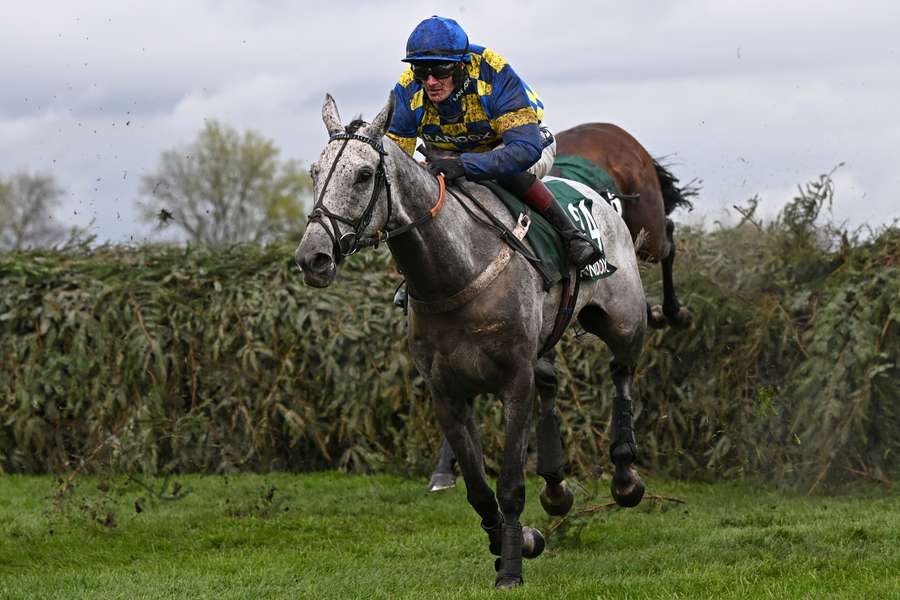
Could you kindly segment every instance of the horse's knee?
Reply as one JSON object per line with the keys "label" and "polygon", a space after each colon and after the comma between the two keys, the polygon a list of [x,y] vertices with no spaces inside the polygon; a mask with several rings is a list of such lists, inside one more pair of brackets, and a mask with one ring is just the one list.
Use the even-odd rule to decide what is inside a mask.
{"label": "horse's knee", "polygon": [[535,385],[540,395],[543,406],[548,403],[552,404],[557,394],[558,388],[558,378],[553,364],[543,359],[537,362],[534,372],[535,378]]}
{"label": "horse's knee", "polygon": [[672,246],[668,238],[664,235],[647,235],[643,240],[639,251],[638,252],[640,259],[652,262],[657,262],[663,260],[669,256]]}
{"label": "horse's knee", "polygon": [[500,484],[497,494],[497,499],[501,512],[505,515],[519,515],[524,510],[525,498],[525,488],[524,481],[519,481],[505,486]]}
{"label": "horse's knee", "polygon": [[613,324],[615,336],[622,340],[637,340],[639,345],[642,341],[647,325],[647,321],[646,300],[643,304],[632,303],[617,307],[617,311],[611,320]]}
{"label": "horse's knee", "polygon": [[611,331],[611,335],[603,338],[612,351],[616,360],[626,364],[633,364],[637,362],[643,347],[643,343],[647,325],[646,307],[642,306],[639,312],[617,321],[615,328]]}

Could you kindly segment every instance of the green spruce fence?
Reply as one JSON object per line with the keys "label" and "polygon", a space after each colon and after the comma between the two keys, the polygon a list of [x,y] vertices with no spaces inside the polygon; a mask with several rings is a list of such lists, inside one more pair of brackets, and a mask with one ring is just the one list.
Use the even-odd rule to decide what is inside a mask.
{"label": "green spruce fence", "polygon": [[[7,472],[102,470],[153,472],[339,468],[358,471],[388,469],[419,473],[429,470],[440,439],[427,395],[406,351],[404,317],[389,303],[398,280],[384,251],[352,256],[331,289],[305,288],[287,247],[181,248],[146,246],[0,255],[0,470]],[[681,299],[697,317],[691,330],[649,333],[636,382],[636,426],[644,470],[681,477],[765,477],[786,485],[816,487],[851,477],[886,478],[897,472],[900,447],[900,228],[891,227],[860,237],[815,221],[831,191],[825,178],[806,187],[773,224],[757,225],[752,220],[707,232],[680,228],[676,273]],[[607,435],[613,390],[608,371],[609,353],[598,340],[569,333],[560,346],[560,411],[573,474],[585,474],[607,466]],[[499,402],[487,397],[478,402],[489,469],[496,469],[502,443]],[[656,265],[643,268],[649,297],[660,298]]]}

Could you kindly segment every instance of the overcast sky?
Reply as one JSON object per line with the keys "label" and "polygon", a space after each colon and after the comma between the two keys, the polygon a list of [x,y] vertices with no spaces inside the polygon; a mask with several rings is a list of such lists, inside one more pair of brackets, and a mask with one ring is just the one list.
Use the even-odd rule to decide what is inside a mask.
{"label": "overcast sky", "polygon": [[588,121],[608,121],[626,128],[655,156],[674,155],[676,176],[704,179],[703,193],[693,213],[676,212],[676,220],[723,219],[726,209],[759,193],[765,214],[774,214],[802,183],[838,165],[835,216],[852,224],[884,224],[900,217],[900,4],[895,1],[717,0],[665,0],[549,2],[498,0],[492,2],[344,1],[291,2],[286,0],[88,1],[0,0],[0,176],[22,169],[53,174],[67,195],[59,220],[83,226],[92,220],[100,240],[137,241],[155,235],[137,220],[134,205],[141,176],[156,170],[161,151],[190,143],[208,118],[218,119],[240,130],[252,129],[275,141],[285,158],[315,161],[326,139],[319,112],[325,91],[334,94],[345,120],[358,113],[371,118],[381,107],[401,70],[407,35],[420,20],[434,14],[457,18],[474,42],[499,51],[543,98],[547,122],[557,131]]}

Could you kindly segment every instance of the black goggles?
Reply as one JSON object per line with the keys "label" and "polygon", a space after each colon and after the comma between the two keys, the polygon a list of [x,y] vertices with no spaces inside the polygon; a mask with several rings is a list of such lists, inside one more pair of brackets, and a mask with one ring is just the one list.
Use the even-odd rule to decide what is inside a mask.
{"label": "black goggles", "polygon": [[433,75],[437,79],[442,79],[453,75],[456,69],[457,63],[451,62],[446,63],[421,63],[412,65],[412,71],[415,79],[421,81],[425,81],[429,75]]}

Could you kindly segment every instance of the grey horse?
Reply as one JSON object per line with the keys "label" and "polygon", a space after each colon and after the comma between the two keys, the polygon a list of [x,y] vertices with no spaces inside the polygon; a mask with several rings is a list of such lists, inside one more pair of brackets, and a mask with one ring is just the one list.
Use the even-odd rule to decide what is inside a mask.
{"label": "grey horse", "polygon": [[[456,457],[467,488],[467,499],[480,517],[492,553],[497,555],[495,587],[510,588],[523,583],[523,559],[538,556],[545,546],[540,532],[519,523],[525,503],[525,460],[532,408],[540,387],[554,393],[543,394],[542,415],[538,425],[539,470],[545,479],[540,501],[549,514],[564,514],[572,506],[573,494],[566,484],[562,470],[564,455],[553,403],[556,376],[549,356],[539,359],[538,352],[552,331],[562,294],[558,286],[545,293],[540,276],[520,254],[511,251],[487,220],[477,219],[477,209],[465,206],[463,196],[449,188],[443,202],[442,183],[385,136],[393,110],[393,95],[370,124],[357,120],[344,127],[332,97],[326,94],[322,116],[330,138],[312,171],[317,201],[294,257],[308,285],[322,288],[332,284],[344,256],[385,241],[409,285],[408,337],[411,356],[432,397],[438,422]],[[632,507],[640,501],[645,487],[632,466],[636,456],[630,387],[647,326],[646,303],[631,236],[623,220],[605,202],[595,202],[592,209],[610,262],[619,268],[611,277],[584,282],[574,311],[583,329],[600,337],[612,351],[611,373],[615,387],[610,454],[615,467],[611,488],[618,504]],[[493,394],[502,401],[505,440],[496,495],[487,481],[473,403],[478,394]],[[487,188],[463,181],[466,191],[480,200],[484,207],[520,236],[528,218],[515,219]]]}

